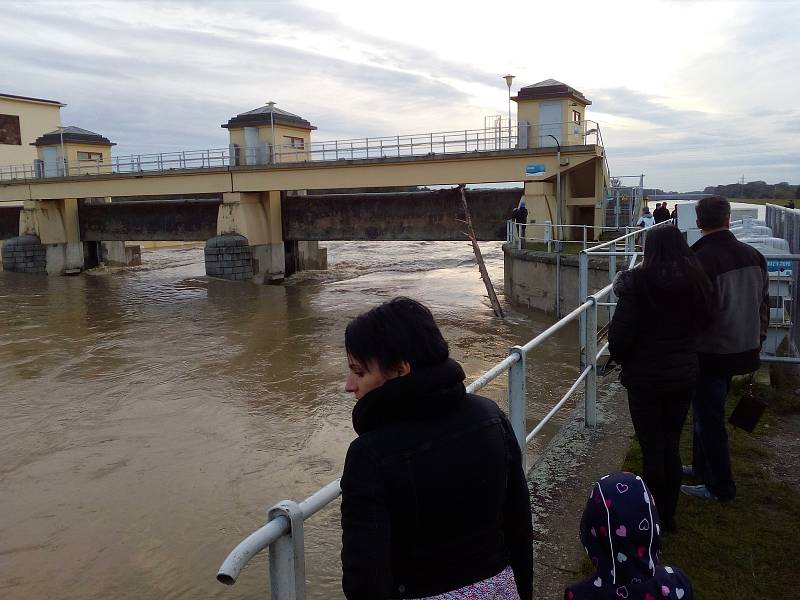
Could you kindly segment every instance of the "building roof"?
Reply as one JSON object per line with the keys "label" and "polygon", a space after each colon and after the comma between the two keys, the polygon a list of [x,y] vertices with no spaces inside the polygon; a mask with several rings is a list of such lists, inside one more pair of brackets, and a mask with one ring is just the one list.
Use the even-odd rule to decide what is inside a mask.
{"label": "building roof", "polygon": [[0,93],[0,98],[4,99],[15,100],[19,101],[40,103],[49,104],[60,107],[66,106],[67,105],[59,101],[43,99],[38,98],[15,95],[10,94]]}
{"label": "building roof", "polygon": [[273,103],[269,103],[263,106],[240,114],[232,118],[225,124],[220,126],[224,128],[232,128],[265,125],[273,123],[277,125],[282,125],[309,130],[316,130],[317,128],[308,121],[297,115],[278,108]]}
{"label": "building roof", "polygon": [[82,143],[96,145],[112,146],[116,145],[107,138],[97,133],[73,126],[67,126],[44,134],[35,140],[31,145],[42,146],[59,145],[62,141],[66,143]]}
{"label": "building roof", "polygon": [[591,105],[591,101],[586,98],[583,93],[568,85],[553,79],[547,79],[531,85],[520,88],[518,95],[512,98],[514,101],[533,99],[540,99],[570,97],[584,105]]}

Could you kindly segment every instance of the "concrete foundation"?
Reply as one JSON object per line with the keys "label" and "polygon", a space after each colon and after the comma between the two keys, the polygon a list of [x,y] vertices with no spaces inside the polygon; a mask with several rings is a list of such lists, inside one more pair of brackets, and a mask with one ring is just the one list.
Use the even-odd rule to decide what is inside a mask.
{"label": "concrete foundation", "polygon": [[84,268],[84,263],[83,242],[68,242],[61,244],[48,244],[46,247],[46,271],[48,275],[60,275],[70,272],[82,271]]}
{"label": "concrete foundation", "polygon": [[6,239],[2,245],[2,263],[4,271],[26,273],[43,274],[47,273],[47,261],[46,257],[47,249],[36,235],[23,235]]}
{"label": "concrete foundation", "polygon": [[[554,254],[522,250],[510,248],[508,244],[504,244],[504,288],[506,297],[513,304],[534,308],[550,313],[555,313],[556,259]],[[561,256],[561,311],[562,315],[575,309],[579,303],[579,277],[578,256]],[[590,259],[589,266],[589,292],[591,293],[604,287],[609,283],[608,260]],[[618,270],[622,269],[622,261],[618,261]],[[601,321],[605,311],[600,310]]]}
{"label": "concrete foundation", "polygon": [[282,281],[286,277],[285,266],[285,250],[282,242],[276,243],[255,245],[250,247],[252,258],[252,278],[254,282],[259,284]]}
{"label": "concrete foundation", "polygon": [[216,236],[208,240],[204,251],[205,257],[206,272],[208,276],[221,278],[230,280],[241,281],[253,279],[253,250],[248,244],[247,238],[234,234]]}
{"label": "concrete foundation", "polygon": [[100,242],[102,255],[102,262],[109,266],[136,266],[141,265],[141,248],[138,246],[126,246],[124,241],[105,241]]}

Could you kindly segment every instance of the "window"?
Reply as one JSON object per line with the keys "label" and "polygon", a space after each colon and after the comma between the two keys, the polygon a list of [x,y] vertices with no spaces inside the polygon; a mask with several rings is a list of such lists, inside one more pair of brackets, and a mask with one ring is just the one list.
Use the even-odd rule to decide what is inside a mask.
{"label": "window", "polygon": [[304,139],[300,137],[284,136],[284,146],[296,149],[304,149]]}
{"label": "window", "polygon": [[21,145],[21,138],[19,116],[15,115],[0,114],[0,144],[9,145]]}
{"label": "window", "polygon": [[576,123],[580,123],[581,121],[581,115],[579,111],[575,110],[572,111],[573,122]]}
{"label": "window", "polygon": [[103,158],[102,153],[96,152],[83,152],[79,151],[77,154],[78,161],[90,161],[103,163]]}

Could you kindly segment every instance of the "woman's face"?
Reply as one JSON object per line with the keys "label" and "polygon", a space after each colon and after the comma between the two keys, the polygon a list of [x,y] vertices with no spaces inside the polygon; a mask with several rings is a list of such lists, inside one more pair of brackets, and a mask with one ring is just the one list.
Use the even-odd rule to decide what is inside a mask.
{"label": "woman's face", "polygon": [[395,368],[388,371],[383,371],[375,360],[369,361],[365,364],[348,355],[348,364],[349,372],[346,380],[345,391],[353,393],[358,400],[369,392],[381,386],[387,381],[406,374],[411,371],[407,362],[402,362]]}

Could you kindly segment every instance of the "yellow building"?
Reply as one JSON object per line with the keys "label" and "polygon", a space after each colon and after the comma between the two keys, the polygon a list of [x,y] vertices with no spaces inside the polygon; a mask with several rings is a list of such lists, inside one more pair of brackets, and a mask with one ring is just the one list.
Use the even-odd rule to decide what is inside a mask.
{"label": "yellow building", "polygon": [[70,175],[77,175],[111,173],[111,148],[114,144],[102,135],[74,126],[66,126],[49,132],[36,139],[32,144],[37,150],[38,156],[37,175],[47,177]]}
{"label": "yellow building", "polygon": [[311,131],[318,129],[308,121],[299,116],[277,108],[274,102],[270,102],[263,106],[237,115],[221,126],[229,131],[232,161],[233,165],[251,165],[296,162],[309,160],[310,139]]}
{"label": "yellow building", "polygon": [[65,104],[58,101],[26,97],[0,93],[0,168],[4,168],[14,165],[27,165],[31,169],[38,152],[31,145],[38,137],[49,131],[56,129],[61,126],[60,110]]}
{"label": "yellow building", "polygon": [[[562,153],[560,162],[555,169],[533,174],[525,179],[525,198],[529,215],[529,223],[535,226],[545,223],[571,225],[562,232],[554,231],[553,237],[565,239],[579,239],[583,234],[582,225],[599,226],[604,223],[602,205],[608,181],[607,169],[596,123],[585,121],[585,110],[592,103],[578,90],[552,78],[521,88],[513,99],[517,104],[519,135],[518,148],[551,148]],[[597,156],[580,162],[568,158],[569,148],[593,146],[598,146]],[[591,240],[600,236],[600,229],[594,229],[589,234]],[[534,227],[535,235],[542,236],[542,232]],[[559,180],[562,189],[556,190]]]}

